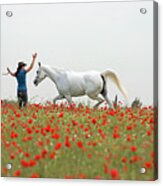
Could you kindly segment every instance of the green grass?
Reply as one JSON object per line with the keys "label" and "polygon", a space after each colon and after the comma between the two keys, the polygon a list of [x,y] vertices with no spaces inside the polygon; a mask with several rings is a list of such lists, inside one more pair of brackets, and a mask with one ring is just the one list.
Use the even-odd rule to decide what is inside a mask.
{"label": "green grass", "polygon": [[[152,180],[156,179],[155,175],[156,169],[154,154],[154,110],[152,107],[134,108],[124,108],[119,106],[115,109],[101,108],[95,109],[80,105],[80,106],[69,107],[65,105],[54,105],[48,104],[43,106],[41,105],[31,104],[26,108],[20,110],[15,103],[2,102],[2,141],[2,176],[36,177],[57,178],[74,178],[101,179],[144,180]],[[140,171],[141,166],[146,168],[146,173],[141,175]],[[6,170],[6,163],[12,163],[12,169]],[[63,145],[58,150],[54,149],[57,143]],[[41,155],[40,161],[35,159],[35,155]],[[27,166],[22,166],[22,160],[27,161]],[[67,137],[69,140],[70,148],[65,143]],[[33,166],[28,163],[32,160],[35,162]],[[56,134],[59,135],[58,139],[53,138]],[[82,143],[81,147],[78,146],[78,142]],[[27,152],[30,157],[25,157]],[[47,152],[43,155],[42,150]],[[123,162],[124,157],[126,158],[126,162]],[[54,157],[50,157],[53,153]],[[134,147],[136,148],[134,152]]]}

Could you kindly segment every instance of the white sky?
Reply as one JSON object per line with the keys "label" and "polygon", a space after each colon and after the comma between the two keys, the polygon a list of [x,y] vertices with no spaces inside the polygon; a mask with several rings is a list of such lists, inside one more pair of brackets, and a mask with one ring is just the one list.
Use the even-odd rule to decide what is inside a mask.
{"label": "white sky", "polygon": [[[94,70],[102,71],[108,68],[114,69],[118,73],[122,83],[128,92],[130,102],[136,97],[140,98],[144,104],[153,104],[153,1],[140,1],[136,2],[116,2],[94,3],[37,4],[25,5],[3,5],[1,13],[1,71],[5,72],[8,66],[12,71],[16,70],[18,61],[22,60],[30,65],[32,53],[38,52],[37,62],[40,61],[45,64],[64,69],[69,69],[77,71]],[[37,63],[32,71],[27,76],[29,100],[34,97],[36,101],[45,100],[50,100],[57,95],[57,90],[54,84],[48,78],[37,87],[32,84],[35,77],[35,72],[37,68]],[[16,99],[17,84],[16,79],[9,76],[1,76],[1,98],[4,99],[8,98],[12,99]],[[120,99],[124,100],[115,86],[110,85],[110,96],[113,100],[116,93]],[[13,12],[13,17],[7,17],[5,12],[9,10]],[[140,8],[147,8],[147,14],[140,14]],[[76,97],[74,100],[78,100]]]}

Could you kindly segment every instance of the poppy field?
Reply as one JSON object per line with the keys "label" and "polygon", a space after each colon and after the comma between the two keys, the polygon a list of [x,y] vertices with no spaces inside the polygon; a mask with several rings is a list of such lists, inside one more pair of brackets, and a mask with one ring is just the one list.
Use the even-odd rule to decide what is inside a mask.
{"label": "poppy field", "polygon": [[[81,105],[75,105],[69,106],[65,103],[59,105],[48,103],[44,105],[38,104],[29,104],[25,109],[19,109],[17,104],[13,102],[9,102],[1,101],[1,147],[2,151],[1,156],[1,176],[8,177],[56,178],[79,179],[105,179],[120,180],[149,180],[151,181],[156,179],[157,166],[156,159],[154,131],[156,126],[154,115],[155,110],[151,106],[145,107],[125,107],[120,104],[113,108],[109,108],[106,106],[96,109]],[[7,169],[6,165],[9,163],[12,165],[11,169]],[[145,168],[145,173],[140,172],[140,168]]]}

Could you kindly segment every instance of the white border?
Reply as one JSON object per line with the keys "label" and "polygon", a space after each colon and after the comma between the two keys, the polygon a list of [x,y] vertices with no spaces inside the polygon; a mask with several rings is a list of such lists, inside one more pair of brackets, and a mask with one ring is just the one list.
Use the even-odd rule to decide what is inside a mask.
{"label": "white border", "polygon": [[[45,179],[47,178],[39,179],[33,179],[27,178],[29,179],[19,178],[0,178],[0,185],[3,186],[28,186],[26,185],[34,186],[37,184],[41,186],[48,184],[48,186],[56,185],[55,186],[59,185],[64,186],[83,186],[83,184],[92,186],[96,186],[100,185],[101,186],[105,186],[110,185],[110,186],[114,185],[118,186],[120,185],[124,185],[126,186],[139,184],[144,185],[151,185],[155,184],[159,185],[163,185],[163,177],[162,179],[163,173],[163,135],[161,135],[161,134],[163,130],[163,111],[162,106],[163,102],[162,98],[163,92],[163,82],[162,84],[163,77],[163,73],[160,71],[163,71],[163,67],[162,63],[163,59],[163,52],[161,52],[163,49],[162,44],[163,46],[163,39],[160,33],[163,33],[163,20],[162,22],[163,16],[163,11],[162,9],[163,5],[163,1],[161,0],[157,0],[159,7],[159,57],[158,55],[159,63],[159,114],[160,112],[159,119],[159,178],[157,181],[153,182],[149,182],[143,181],[145,182],[139,181],[114,181],[88,180],[72,180],[52,179]],[[47,0],[49,1],[43,0],[0,0],[0,4],[8,4],[29,3],[45,3],[66,2],[88,2],[103,1],[101,0]],[[106,1],[110,1],[108,0],[103,0]],[[124,1],[122,0],[117,0],[120,1]],[[115,0],[110,0],[113,1]]]}

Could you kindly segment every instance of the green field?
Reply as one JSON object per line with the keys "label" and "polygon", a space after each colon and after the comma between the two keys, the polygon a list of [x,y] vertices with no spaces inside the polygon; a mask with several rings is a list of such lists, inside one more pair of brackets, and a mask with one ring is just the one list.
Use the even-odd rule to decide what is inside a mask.
{"label": "green field", "polygon": [[[1,122],[2,164],[1,168],[2,176],[7,177],[27,177],[66,178],[101,179],[144,180],[155,180],[157,169],[154,145],[154,132],[157,126],[154,117],[154,109],[151,107],[125,108],[121,106],[111,109],[105,107],[97,109],[90,108],[86,106],[67,106],[66,104],[56,105],[48,104],[44,105],[34,104],[30,104],[25,108],[20,110],[16,103],[7,102],[1,101]],[[12,167],[9,171],[6,167],[6,163],[11,163]],[[142,167],[147,171],[143,174],[139,172]]]}

